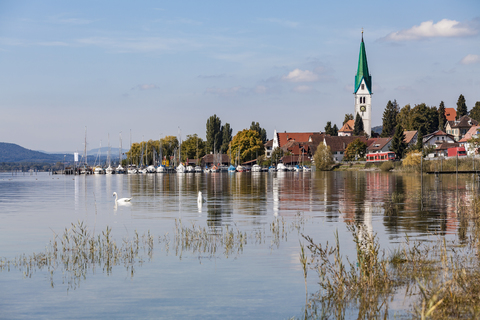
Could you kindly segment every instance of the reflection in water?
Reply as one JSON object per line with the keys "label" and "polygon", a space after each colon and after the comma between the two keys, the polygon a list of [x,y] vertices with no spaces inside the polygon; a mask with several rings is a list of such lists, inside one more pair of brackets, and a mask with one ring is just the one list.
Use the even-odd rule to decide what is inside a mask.
{"label": "reflection in water", "polygon": [[[406,233],[428,234],[432,233],[458,233],[461,228],[457,212],[457,190],[459,202],[466,205],[471,203],[478,184],[471,176],[461,176],[457,189],[454,176],[444,176],[440,179],[433,176],[424,176],[423,198],[420,192],[421,187],[418,175],[377,172],[319,172],[309,173],[284,172],[270,173],[221,173],[207,174],[124,175],[117,178],[116,188],[124,187],[128,193],[135,197],[150,199],[141,203],[141,211],[164,212],[169,210],[173,212],[191,211],[192,205],[197,213],[207,212],[207,223],[213,228],[232,223],[233,215],[260,216],[293,216],[298,212],[307,212],[314,216],[322,216],[331,222],[354,222],[365,225],[368,234],[373,232],[372,220],[375,216],[382,215],[385,230],[394,237],[401,237]],[[202,191],[208,202],[202,205],[194,206],[197,191]],[[103,177],[94,177],[94,190],[100,191],[99,180]],[[102,188],[112,189],[112,182],[108,182]],[[76,192],[84,192],[77,190],[80,185],[76,184]],[[255,224],[257,219],[249,222]]]}
{"label": "reflection in water", "polygon": [[[44,252],[46,239],[51,239],[51,229],[60,234],[72,221],[84,221],[94,230],[105,230],[106,225],[113,226],[115,239],[120,248],[123,240],[135,245],[134,229],[148,238],[147,229],[155,235],[155,256],[151,263],[143,268],[144,276],[135,278],[135,283],[122,284],[123,274],[119,275],[116,283],[119,287],[116,300],[110,297],[102,297],[101,307],[107,304],[117,307],[130,298],[142,300],[141,294],[148,290],[148,301],[164,301],[165,295],[171,295],[178,303],[178,307],[167,315],[178,313],[197,300],[199,293],[206,297],[194,306],[196,314],[184,314],[184,318],[212,315],[202,303],[208,300],[217,303],[214,312],[228,308],[232,300],[245,302],[238,305],[238,309],[249,309],[253,300],[263,301],[257,310],[266,310],[267,299],[271,309],[283,309],[276,318],[288,318],[298,306],[297,292],[304,293],[304,284],[299,272],[298,241],[301,233],[314,236],[316,241],[331,241],[335,229],[345,230],[345,223],[352,223],[362,230],[362,239],[376,233],[387,246],[401,241],[405,235],[421,240],[432,234],[448,234],[450,238],[466,238],[466,221],[459,212],[458,202],[469,207],[478,191],[478,181],[469,175],[459,175],[458,184],[454,176],[424,176],[423,198],[420,194],[420,179],[418,175],[380,172],[317,172],[307,173],[279,172],[275,173],[260,173],[170,174],[93,176],[63,177],[65,181],[47,176],[31,179],[19,177],[14,180],[0,180],[0,256],[13,260],[18,253]],[[198,267],[197,260],[210,258],[210,254],[192,252],[203,247],[201,235],[225,235],[224,244],[229,242],[227,230],[247,234],[249,248],[234,260],[220,259],[225,247],[217,246],[218,256]],[[196,237],[194,242],[188,241],[189,249],[182,250],[182,242],[175,240],[174,223],[181,218],[184,223],[183,232]],[[310,221],[283,238],[283,220],[286,226],[297,219],[299,212]],[[99,291],[109,289],[114,277],[102,277],[101,272],[96,272],[95,282],[89,282]],[[130,206],[114,206],[112,191],[133,199]],[[9,290],[5,289],[0,309],[15,312],[9,305]],[[148,245],[140,251],[136,265],[149,260]],[[15,279],[4,283],[16,288],[21,275],[1,273]],[[100,265],[89,262],[80,266],[103,271],[105,261]],[[199,281],[202,292],[192,290],[192,277]],[[197,196],[200,190],[208,201],[199,207]],[[56,302],[55,307],[65,301],[52,296],[54,289],[47,298]],[[345,256],[355,256],[355,249],[346,246]],[[202,288],[221,282],[212,291],[214,296]],[[37,280],[49,279],[49,273],[46,269]],[[217,296],[223,296],[227,302],[218,304]],[[30,287],[17,292],[32,294]],[[176,248],[185,259],[176,259]],[[37,256],[40,265],[46,261],[43,256]],[[53,269],[58,278],[62,276],[60,269]],[[152,308],[149,312],[145,317],[159,311]],[[340,231],[341,242],[347,237]],[[289,243],[282,246],[276,239]],[[247,292],[245,299],[238,292]],[[264,291],[264,287],[271,288],[271,292]],[[154,293],[160,286],[163,291]],[[318,283],[312,278],[313,287]]]}

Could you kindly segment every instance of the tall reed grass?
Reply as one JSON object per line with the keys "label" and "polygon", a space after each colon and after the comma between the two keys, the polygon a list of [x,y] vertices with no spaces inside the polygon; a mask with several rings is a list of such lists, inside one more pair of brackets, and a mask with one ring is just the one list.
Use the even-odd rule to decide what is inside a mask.
{"label": "tall reed grass", "polygon": [[[306,318],[334,319],[344,319],[348,313],[358,319],[385,319],[389,318],[414,319],[480,319],[480,197],[476,197],[471,207],[462,207],[459,218],[465,220],[469,235],[466,241],[448,241],[441,237],[433,235],[429,242],[413,242],[406,236],[404,243],[387,254],[386,250],[381,248],[377,235],[368,235],[362,225],[350,225],[349,230],[357,249],[355,258],[351,261],[341,254],[337,231],[335,235],[335,244],[315,244],[311,237],[303,235],[309,251],[309,267],[318,273],[319,291],[311,295],[306,305]],[[391,315],[389,304],[403,298],[405,313]]]}

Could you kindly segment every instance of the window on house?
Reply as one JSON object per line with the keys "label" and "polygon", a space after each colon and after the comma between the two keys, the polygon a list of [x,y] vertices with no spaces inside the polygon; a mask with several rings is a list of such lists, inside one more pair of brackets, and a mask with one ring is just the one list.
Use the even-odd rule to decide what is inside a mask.
{"label": "window on house", "polygon": [[361,89],[364,90],[364,84],[361,84]]}

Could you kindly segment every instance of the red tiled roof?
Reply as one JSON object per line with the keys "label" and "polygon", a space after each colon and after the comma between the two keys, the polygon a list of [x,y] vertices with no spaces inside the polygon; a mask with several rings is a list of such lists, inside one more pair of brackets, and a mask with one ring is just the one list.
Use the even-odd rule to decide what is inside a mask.
{"label": "red tiled roof", "polygon": [[454,121],[456,117],[456,112],[455,108],[445,108],[445,116],[448,122],[449,121]]}
{"label": "red tiled roof", "polygon": [[426,142],[430,140],[432,138],[436,136],[443,136],[450,137],[453,141],[454,139],[453,135],[449,134],[446,133],[440,130],[438,130],[430,134],[428,134],[423,137],[423,141]]}
{"label": "red tiled roof", "polygon": [[378,139],[380,138],[370,138],[366,141],[367,147],[367,148],[371,145]]}
{"label": "red tiled roof", "polygon": [[472,126],[473,125],[478,125],[478,122],[475,120],[465,115],[464,114],[459,120],[454,122],[453,126],[451,125],[452,128],[468,128]]}
{"label": "red tiled roof", "polygon": [[459,143],[453,142],[455,143],[443,142],[436,147],[435,151],[446,150],[450,148],[452,148],[459,147],[460,145]]}
{"label": "red tiled roof", "polygon": [[378,138],[374,143],[369,146],[368,146],[367,150],[371,152],[380,150],[386,146],[392,139],[393,138]]}
{"label": "red tiled roof", "polygon": [[354,120],[348,120],[342,127],[340,130],[337,131],[341,132],[353,132],[354,128]]}
{"label": "red tiled roof", "polygon": [[311,135],[315,134],[314,132],[310,132],[298,133],[287,132],[279,133],[277,131],[278,140],[280,148],[281,147],[283,147],[288,141],[293,140],[297,142],[308,142]]}
{"label": "red tiled roof", "polygon": [[415,131],[404,131],[404,133],[405,137],[404,142],[408,144],[410,143],[417,133],[416,129]]}
{"label": "red tiled roof", "polygon": [[469,130],[465,135],[459,142],[466,142],[471,139],[474,135],[477,135],[477,131],[480,127],[480,126],[474,125]]}
{"label": "red tiled roof", "polygon": [[328,135],[324,138],[326,143],[330,148],[332,152],[344,151],[348,144],[352,142],[357,139],[359,139],[363,142],[366,143],[367,141],[366,137],[362,136],[328,136]]}

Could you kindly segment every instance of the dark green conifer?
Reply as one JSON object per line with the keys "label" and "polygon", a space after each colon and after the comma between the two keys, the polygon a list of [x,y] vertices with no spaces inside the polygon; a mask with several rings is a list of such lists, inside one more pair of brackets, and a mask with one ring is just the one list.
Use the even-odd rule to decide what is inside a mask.
{"label": "dark green conifer", "polygon": [[325,134],[332,135],[333,135],[333,129],[331,125],[331,121],[327,121],[327,123],[325,127]]}
{"label": "dark green conifer", "polygon": [[438,119],[439,124],[438,129],[442,131],[445,131],[445,128],[447,121],[445,113],[445,108],[444,103],[445,102],[441,101],[439,106],[438,113],[439,121]]}
{"label": "dark green conifer", "polygon": [[333,134],[331,135],[335,136],[338,136],[338,128],[336,124],[334,124],[333,129]]}
{"label": "dark green conifer", "polygon": [[394,135],[392,139],[392,143],[390,149],[392,151],[395,153],[397,159],[402,159],[404,154],[407,147],[407,145],[405,142],[405,138],[404,131],[401,125],[399,124],[398,124],[395,130],[395,131]]}
{"label": "dark green conifer", "polygon": [[389,137],[393,135],[397,124],[397,116],[399,112],[398,105],[394,99],[394,102],[388,101],[387,105],[385,108],[383,115],[382,121],[383,126],[381,136],[384,137]]}
{"label": "dark green conifer", "polygon": [[480,122],[480,101],[477,101],[475,104],[474,108],[470,111],[469,117],[479,122]]}
{"label": "dark green conifer", "polygon": [[353,135],[356,136],[362,135],[364,132],[364,127],[362,117],[357,112],[355,120],[354,127]]}
{"label": "dark green conifer", "polygon": [[456,118],[457,120],[461,118],[463,116],[468,114],[467,106],[466,105],[466,101],[463,95],[464,94],[461,94],[458,99],[457,103]]}

